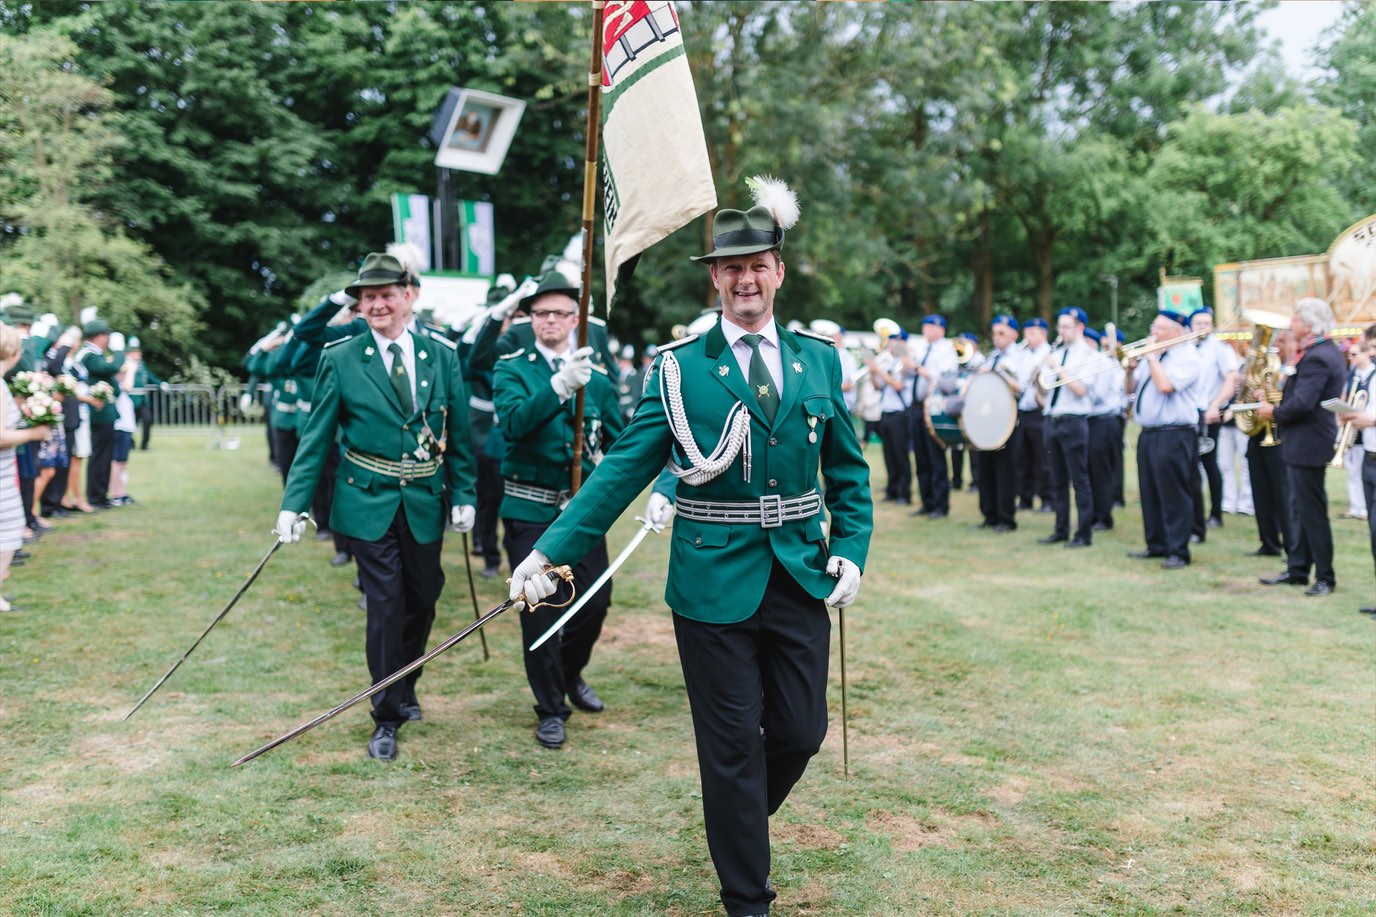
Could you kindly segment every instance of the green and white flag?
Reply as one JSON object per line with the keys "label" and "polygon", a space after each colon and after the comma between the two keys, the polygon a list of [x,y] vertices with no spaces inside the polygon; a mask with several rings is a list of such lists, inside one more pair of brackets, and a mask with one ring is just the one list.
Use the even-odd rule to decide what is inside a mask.
{"label": "green and white flag", "polygon": [[463,273],[490,275],[495,274],[495,243],[493,213],[493,206],[490,202],[460,201],[459,206],[460,244],[460,269]]}
{"label": "green and white flag", "polygon": [[614,298],[617,282],[629,276],[642,252],[702,214],[715,208],[717,203],[699,109],[674,4],[666,0],[608,0],[604,14],[602,82],[605,256],[608,311]]}
{"label": "green and white flag", "polygon": [[422,271],[429,271],[432,265],[431,258],[432,248],[430,199],[427,195],[393,193],[391,197],[394,226],[394,242],[412,244],[422,254],[422,262],[419,266]]}

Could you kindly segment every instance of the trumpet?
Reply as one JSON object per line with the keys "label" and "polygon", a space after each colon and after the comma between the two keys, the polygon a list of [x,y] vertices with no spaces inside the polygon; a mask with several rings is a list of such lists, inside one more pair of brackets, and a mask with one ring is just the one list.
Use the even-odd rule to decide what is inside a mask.
{"label": "trumpet", "polygon": [[[1353,422],[1349,420],[1340,426],[1334,445],[1335,451],[1334,456],[1327,466],[1339,468],[1344,467],[1345,454],[1355,441],[1356,431]],[[1358,389],[1358,384],[1355,380],[1343,400],[1360,411],[1366,407],[1369,399],[1368,391],[1364,389]]]}
{"label": "trumpet", "polygon": [[974,356],[976,352],[976,346],[966,338],[955,338],[952,343],[957,353],[958,359],[958,365],[965,366]]}
{"label": "trumpet", "polygon": [[[1176,338],[1159,341],[1151,337],[1113,348],[1113,354],[1117,361],[1124,369],[1128,368],[1132,361],[1188,343],[1193,343],[1213,333],[1211,330],[1188,333]],[[1086,380],[1114,368],[1115,364],[1111,361],[1096,361],[1095,365],[1089,367],[1073,376],[1059,377],[1056,371],[1049,368],[1043,370],[1038,376],[1038,386],[1048,391],[1067,385]]]}

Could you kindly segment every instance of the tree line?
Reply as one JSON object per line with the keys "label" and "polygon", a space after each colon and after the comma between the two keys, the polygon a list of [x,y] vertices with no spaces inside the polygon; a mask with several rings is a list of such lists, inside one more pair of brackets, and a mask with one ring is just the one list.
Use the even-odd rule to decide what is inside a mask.
{"label": "tree line", "polygon": [[[763,3],[734,0],[677,4],[722,206],[747,206],[746,176],[776,174],[798,190],[804,217],[786,244],[785,315],[866,327],[880,314],[913,326],[924,313],[942,312],[956,328],[982,330],[996,311],[1029,318],[1073,303],[1106,320],[1111,283],[1116,284],[1122,324],[1138,332],[1150,321],[1159,271],[1209,278],[1216,262],[1321,252],[1341,229],[1373,210],[1371,98],[1376,97],[1376,12],[1353,2],[1323,41],[1318,78],[1304,84],[1288,76],[1256,22],[1260,3]],[[494,203],[499,271],[531,274],[579,228],[590,13],[586,3],[298,3],[0,2],[0,283],[69,320],[84,306],[141,333],[154,364],[235,366],[249,342],[391,236],[390,194],[435,192],[431,122],[448,88],[458,85],[523,98],[529,107],[499,176],[457,175],[460,196]],[[708,243],[704,218],[648,252],[610,319],[623,340],[656,341],[710,303],[701,268],[687,261]]]}

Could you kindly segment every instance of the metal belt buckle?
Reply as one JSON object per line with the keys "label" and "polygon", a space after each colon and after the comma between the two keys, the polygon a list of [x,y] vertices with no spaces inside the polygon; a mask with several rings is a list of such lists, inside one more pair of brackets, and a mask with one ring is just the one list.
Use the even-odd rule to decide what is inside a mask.
{"label": "metal belt buckle", "polygon": [[782,501],[780,496],[776,494],[764,495],[759,498],[760,512],[760,524],[762,528],[774,528],[781,527],[783,523]]}
{"label": "metal belt buckle", "polygon": [[407,482],[415,480],[415,474],[414,469],[415,461],[410,455],[404,455],[398,464],[399,468],[398,475],[401,480]]}

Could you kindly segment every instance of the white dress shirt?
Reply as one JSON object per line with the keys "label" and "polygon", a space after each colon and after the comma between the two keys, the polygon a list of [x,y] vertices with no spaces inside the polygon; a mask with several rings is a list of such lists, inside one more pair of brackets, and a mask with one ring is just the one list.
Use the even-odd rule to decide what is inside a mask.
{"label": "white dress shirt", "polygon": [[[783,364],[776,322],[772,320],[757,332],[763,339],[759,345],[759,349],[776,387],[776,391],[782,398]],[[732,322],[724,314],[721,319],[721,327],[727,343],[735,357],[745,379],[749,379],[749,368],[753,353],[750,345],[741,339],[748,331]]]}
{"label": "white dress shirt", "polygon": [[413,406],[417,404],[416,383],[415,350],[411,333],[404,331],[396,341],[389,339],[370,328],[370,332],[373,336],[375,343],[382,358],[389,377],[393,370],[393,357],[388,348],[394,343],[400,346],[403,365],[406,370],[408,383],[410,387]]}

